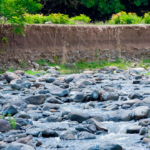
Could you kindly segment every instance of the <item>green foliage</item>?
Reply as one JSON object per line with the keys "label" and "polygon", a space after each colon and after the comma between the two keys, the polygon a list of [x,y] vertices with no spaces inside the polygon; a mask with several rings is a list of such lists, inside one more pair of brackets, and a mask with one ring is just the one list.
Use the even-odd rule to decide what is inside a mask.
{"label": "green foliage", "polygon": [[112,15],[112,17],[110,21],[111,24],[137,24],[142,22],[142,18],[138,16],[134,13],[130,13],[126,14],[128,13],[121,11],[123,12],[120,12],[116,14]]}
{"label": "green foliage", "polygon": [[21,61],[20,64],[21,67],[24,68],[28,65],[27,64],[25,61]]}
{"label": "green foliage", "polygon": [[58,57],[57,56],[53,56],[55,57],[53,58],[56,64],[58,61]]}
{"label": "green foliage", "polygon": [[75,21],[81,21],[87,23],[89,23],[91,20],[89,17],[83,14],[80,14],[80,16],[76,16],[71,18],[72,19]]}
{"label": "green foliage", "polygon": [[[16,121],[14,117],[11,117],[11,113],[10,115],[9,113],[7,117],[8,117],[8,120],[13,130],[14,128],[15,130],[16,125]],[[4,114],[0,115],[0,119],[4,119],[7,120],[7,118],[5,116],[7,114],[3,113]]]}
{"label": "green foliage", "polygon": [[150,12],[146,13],[144,15],[143,21],[144,20],[146,24],[150,24]]}
{"label": "green foliage", "polygon": [[41,1],[37,0],[1,0],[0,9],[0,16],[3,16],[3,20],[6,19],[8,20],[8,23],[11,23],[13,28],[13,31],[17,34],[21,33],[22,34],[24,35],[23,31],[25,26],[24,25],[25,19],[24,14],[27,13],[33,13],[42,8],[42,5],[39,3],[37,3]]}
{"label": "green foliage", "polygon": [[6,37],[4,36],[3,35],[2,42],[3,40],[6,44],[7,46],[8,42],[8,41]]}

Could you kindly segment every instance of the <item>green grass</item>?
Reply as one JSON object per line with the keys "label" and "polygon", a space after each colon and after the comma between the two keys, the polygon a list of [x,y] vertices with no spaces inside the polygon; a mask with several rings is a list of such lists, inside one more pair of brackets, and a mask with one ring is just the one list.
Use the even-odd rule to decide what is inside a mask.
{"label": "green grass", "polygon": [[[61,74],[65,74],[78,73],[82,72],[87,69],[90,70],[100,69],[104,67],[105,66],[115,66],[119,68],[124,70],[128,68],[128,67],[131,68],[134,62],[123,60],[125,59],[118,59],[112,62],[104,60],[102,60],[91,62],[85,62],[85,59],[83,59],[79,62],[70,64],[71,65],[65,64],[55,64],[48,62],[47,62],[43,59],[41,59],[35,62],[40,65],[40,69],[41,68],[45,65],[46,65],[53,67],[58,66],[62,69],[60,70],[59,70]],[[138,65],[136,66],[140,67],[144,67],[146,70],[149,66],[150,68],[150,59],[142,59]],[[40,70],[38,71],[27,70],[29,71],[25,71],[25,73],[31,75],[35,75],[39,73],[43,74],[47,73]],[[6,71],[13,72],[17,68],[11,67]],[[150,71],[149,73],[145,73],[146,76],[150,75]],[[1,70],[1,74],[5,72],[4,70]]]}

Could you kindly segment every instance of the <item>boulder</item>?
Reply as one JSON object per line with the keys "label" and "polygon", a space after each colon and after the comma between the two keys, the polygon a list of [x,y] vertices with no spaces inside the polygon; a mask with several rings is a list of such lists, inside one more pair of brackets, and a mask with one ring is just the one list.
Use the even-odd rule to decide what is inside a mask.
{"label": "boulder", "polygon": [[141,126],[134,125],[130,127],[126,130],[126,132],[131,134],[138,133],[139,133],[139,132],[141,128]]}
{"label": "boulder", "polygon": [[111,143],[103,144],[103,143],[100,145],[93,146],[87,149],[88,150],[123,150],[123,149],[120,145],[116,144],[109,144]]}
{"label": "boulder", "polygon": [[26,102],[30,104],[32,104],[39,105],[44,103],[46,98],[46,96],[41,94],[37,94],[37,95],[30,96],[25,99]]}
{"label": "boulder", "polygon": [[84,101],[86,96],[81,92],[75,91],[74,91],[70,93],[70,100],[74,102],[83,102]]}
{"label": "boulder", "polygon": [[55,131],[51,129],[46,129],[42,131],[42,137],[59,137],[59,134]]}
{"label": "boulder", "polygon": [[134,118],[138,120],[139,119],[147,118],[149,116],[150,108],[147,106],[140,106],[138,107],[133,110],[134,116]]}
{"label": "boulder", "polygon": [[85,113],[79,112],[72,112],[68,114],[68,119],[70,119],[72,121],[76,121],[80,123],[81,123],[86,120],[90,118],[90,115]]}
{"label": "boulder", "polygon": [[75,140],[76,138],[75,137],[75,133],[71,131],[66,131],[60,135],[60,139],[69,140]]}
{"label": "boulder", "polygon": [[48,69],[47,72],[53,74],[60,75],[60,72],[59,72],[54,69]]}
{"label": "boulder", "polygon": [[18,111],[16,107],[12,105],[7,105],[3,107],[2,113],[5,114],[11,114],[12,116],[16,114],[17,112],[18,114]]}
{"label": "boulder", "polygon": [[34,148],[28,145],[27,145],[20,143],[14,142],[10,144],[5,150],[36,150]]}
{"label": "boulder", "polygon": [[119,98],[119,97],[118,93],[114,92],[108,92],[104,91],[106,92],[102,92],[102,98],[104,101],[111,100],[118,100]]}
{"label": "boulder", "polygon": [[78,134],[78,139],[82,140],[85,139],[96,139],[96,136],[95,135],[85,131],[81,132]]}
{"label": "boulder", "polygon": [[30,88],[31,87],[31,83],[28,81],[21,80],[15,79],[16,80],[12,80],[10,83],[10,84],[13,89],[20,90],[24,88]]}
{"label": "boulder", "polygon": [[10,130],[11,128],[11,127],[8,121],[1,119],[0,120],[0,132],[5,132]]}
{"label": "boulder", "polygon": [[8,72],[7,71],[4,75],[4,76],[8,83],[9,83],[13,80],[18,79],[20,79],[20,77],[14,73]]}

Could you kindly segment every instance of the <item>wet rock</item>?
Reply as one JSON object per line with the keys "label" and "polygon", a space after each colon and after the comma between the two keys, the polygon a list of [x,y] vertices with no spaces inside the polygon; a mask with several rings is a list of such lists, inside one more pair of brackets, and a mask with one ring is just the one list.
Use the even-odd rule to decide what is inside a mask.
{"label": "wet rock", "polygon": [[51,129],[46,129],[42,131],[42,137],[58,137],[59,135],[57,132]]}
{"label": "wet rock", "polygon": [[75,140],[76,138],[75,137],[75,133],[72,131],[66,131],[60,135],[60,139],[69,140]]}
{"label": "wet rock", "polygon": [[13,79],[10,83],[10,84],[13,89],[20,90],[24,88],[30,88],[31,87],[31,83],[30,82],[16,79],[14,81]]}
{"label": "wet rock", "polygon": [[106,92],[106,91],[102,93],[102,98],[104,101],[111,100],[118,100],[119,98],[119,97],[118,93],[114,92]]}
{"label": "wet rock", "polygon": [[44,95],[37,94],[37,95],[30,96],[24,100],[30,104],[33,104],[38,105],[43,104],[45,102],[46,96]]}
{"label": "wet rock", "polygon": [[146,134],[148,130],[146,127],[142,127],[140,130],[139,134],[142,135]]}
{"label": "wet rock", "polygon": [[30,141],[32,140],[32,135],[30,135],[24,138],[21,138],[15,142],[19,143],[26,144]]}
{"label": "wet rock", "polygon": [[86,120],[90,118],[90,115],[86,114],[81,112],[82,113],[78,112],[72,112],[68,114],[68,119],[70,119],[72,121],[76,121],[80,123],[81,123]]}
{"label": "wet rock", "polygon": [[11,81],[16,79],[20,79],[20,77],[14,73],[8,72],[7,71],[4,75],[4,76],[8,83],[9,82],[10,84]]}
{"label": "wet rock", "polygon": [[46,88],[49,89],[49,90],[52,95],[63,97],[68,95],[68,90],[60,88],[60,87],[53,85],[47,85]]}
{"label": "wet rock", "polygon": [[81,79],[78,81],[76,81],[76,84],[79,85],[87,85],[85,86],[90,85],[96,84],[93,82],[95,81],[92,81],[85,79]]}
{"label": "wet rock", "polygon": [[34,150],[34,148],[28,145],[27,145],[20,143],[14,142],[10,144],[6,149],[7,150]]}
{"label": "wet rock", "polygon": [[74,77],[73,82],[75,83],[79,82],[81,80],[87,80],[87,76],[84,74],[78,74]]}
{"label": "wet rock", "polygon": [[91,94],[90,98],[92,99],[90,100],[98,100],[99,95],[97,90],[94,90]]}
{"label": "wet rock", "polygon": [[89,133],[85,131],[81,132],[78,134],[78,139],[82,140],[85,139],[96,139],[96,136],[93,134]]}
{"label": "wet rock", "polygon": [[59,99],[54,97],[50,97],[48,98],[47,98],[45,102],[50,103],[59,104],[63,104],[63,102]]}
{"label": "wet rock", "polygon": [[32,135],[36,137],[38,137],[38,136],[42,130],[39,128],[29,128],[31,129],[27,129],[26,132],[27,135]]}
{"label": "wet rock", "polygon": [[149,114],[150,110],[150,108],[147,106],[140,106],[138,107],[133,110],[135,120],[136,119],[138,119],[147,118]]}
{"label": "wet rock", "polygon": [[150,143],[150,138],[144,138],[142,141],[142,143]]}
{"label": "wet rock", "polygon": [[86,121],[87,124],[91,124],[95,125],[95,126],[98,131],[103,130],[107,132],[109,130],[105,127],[99,122],[93,118],[91,118],[87,120]]}
{"label": "wet rock", "polygon": [[14,114],[18,113],[18,111],[16,107],[12,105],[7,105],[3,107],[2,113],[8,115],[6,114],[16,115]]}
{"label": "wet rock", "polygon": [[5,132],[10,130],[11,128],[11,127],[8,121],[1,119],[0,120],[0,132]]}
{"label": "wet rock", "polygon": [[17,123],[18,123],[23,126],[26,126],[28,124],[26,120],[22,118],[15,118],[16,122]]}
{"label": "wet rock", "polygon": [[138,133],[140,132],[141,126],[134,125],[134,126],[129,127],[126,131],[126,132],[131,134]]}
{"label": "wet rock", "polygon": [[123,150],[123,149],[120,145],[116,144],[112,144],[108,143],[109,144],[104,144],[93,146],[87,149],[90,150]]}
{"label": "wet rock", "polygon": [[54,77],[48,77],[47,79],[46,77],[46,82],[49,83],[51,83],[55,81],[57,79]]}
{"label": "wet rock", "polygon": [[47,118],[48,123],[49,122],[58,122],[59,121],[58,116],[53,115]]}
{"label": "wet rock", "polygon": [[74,91],[70,93],[70,100],[74,102],[83,102],[84,101],[86,96],[81,92],[75,91]]}
{"label": "wet rock", "polygon": [[93,102],[89,102],[85,104],[84,109],[93,109],[95,106]]}
{"label": "wet rock", "polygon": [[38,140],[36,144],[37,147],[42,145],[42,141]]}

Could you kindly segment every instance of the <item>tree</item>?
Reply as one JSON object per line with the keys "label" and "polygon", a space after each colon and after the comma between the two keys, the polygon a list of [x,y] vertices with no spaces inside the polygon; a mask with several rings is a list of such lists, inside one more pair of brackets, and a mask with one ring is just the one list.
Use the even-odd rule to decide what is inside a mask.
{"label": "tree", "polygon": [[11,24],[15,33],[20,34],[18,33],[24,34],[23,32],[25,25],[24,20],[24,14],[27,13],[34,13],[42,8],[42,6],[39,2],[41,1],[39,0],[0,0],[0,33],[1,35],[4,31],[3,30],[4,25],[7,22]]}

